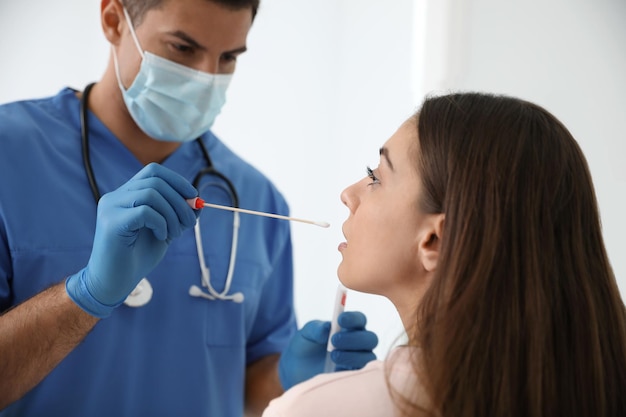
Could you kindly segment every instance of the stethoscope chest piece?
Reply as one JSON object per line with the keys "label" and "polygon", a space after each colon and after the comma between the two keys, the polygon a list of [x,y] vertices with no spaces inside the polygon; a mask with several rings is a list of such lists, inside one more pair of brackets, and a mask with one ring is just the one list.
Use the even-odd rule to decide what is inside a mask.
{"label": "stethoscope chest piece", "polygon": [[153,289],[150,283],[146,278],[142,278],[142,279],[125,300],[124,304],[131,307],[140,307],[145,305],[152,299]]}

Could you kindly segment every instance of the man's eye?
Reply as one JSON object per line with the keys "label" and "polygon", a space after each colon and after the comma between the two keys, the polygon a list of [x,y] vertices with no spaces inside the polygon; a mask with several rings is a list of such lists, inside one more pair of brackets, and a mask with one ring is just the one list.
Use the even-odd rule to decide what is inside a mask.
{"label": "man's eye", "polygon": [[173,43],[172,46],[176,51],[187,54],[193,53],[193,47],[183,44],[179,44]]}
{"label": "man's eye", "polygon": [[234,62],[237,60],[237,56],[231,54],[227,54],[222,56],[222,60],[228,62]]}

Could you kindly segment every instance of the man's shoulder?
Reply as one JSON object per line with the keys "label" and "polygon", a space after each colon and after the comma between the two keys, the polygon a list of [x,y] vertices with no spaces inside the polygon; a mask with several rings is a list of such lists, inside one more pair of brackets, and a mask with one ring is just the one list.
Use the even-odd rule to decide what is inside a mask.
{"label": "man's shoulder", "polygon": [[0,155],[0,163],[10,168],[5,169],[16,169],[27,164],[37,164],[50,159],[53,154],[65,154],[74,147],[79,136],[80,129],[78,101],[71,92],[62,91],[57,95],[48,97],[11,102],[0,106],[0,147],[2,151]]}
{"label": "man's shoulder", "polygon": [[73,102],[78,102],[72,89],[66,87],[54,95],[42,97],[17,100],[6,103],[0,104],[0,119],[3,125],[19,124],[26,120],[30,122],[35,121],[39,118],[51,117],[58,118],[61,113],[72,107]]}
{"label": "man's shoulder", "polygon": [[3,141],[13,139],[22,141],[48,133],[52,130],[62,129],[64,125],[70,128],[78,118],[78,114],[72,114],[78,111],[78,102],[72,89],[64,88],[55,95],[45,97],[19,100],[0,105],[0,137]]}

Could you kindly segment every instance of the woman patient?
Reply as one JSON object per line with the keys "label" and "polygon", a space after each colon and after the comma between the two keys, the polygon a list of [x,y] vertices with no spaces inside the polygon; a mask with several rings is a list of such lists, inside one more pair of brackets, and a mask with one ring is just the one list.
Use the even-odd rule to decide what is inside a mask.
{"label": "woman patient", "polygon": [[626,416],[626,312],[604,246],[597,203],[587,163],[575,139],[555,117],[537,105],[511,97],[474,93],[460,93],[427,98],[416,115],[408,119],[380,150],[380,166],[368,171],[368,176],[344,190],[340,198],[350,211],[342,229],[347,241],[339,246],[343,259],[337,270],[340,281],[350,289],[386,296],[396,307],[408,335],[408,345],[395,348],[386,360],[370,362],[363,370],[321,375],[293,388],[271,403],[263,416],[439,416],[443,417],[486,416]]}

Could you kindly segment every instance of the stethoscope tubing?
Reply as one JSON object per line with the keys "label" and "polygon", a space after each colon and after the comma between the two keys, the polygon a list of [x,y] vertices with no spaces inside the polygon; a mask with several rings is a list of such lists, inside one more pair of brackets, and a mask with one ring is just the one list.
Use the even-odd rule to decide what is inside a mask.
{"label": "stethoscope tubing", "polygon": [[[210,280],[210,271],[204,259],[199,222],[194,228],[197,249],[203,287],[208,288],[209,294],[204,293],[199,287],[192,285],[189,291],[190,295],[213,300],[230,300],[236,302],[243,302],[243,293],[228,294],[230,288],[234,271],[238,241],[239,217],[238,213],[234,213],[233,228],[233,236],[228,270],[223,292],[217,292],[212,286]],[[88,98],[91,90],[95,83],[90,83],[85,88],[80,99],[81,145],[82,157],[86,175],[95,201],[97,206],[101,195],[91,163],[90,154],[88,116]],[[234,207],[239,209],[239,199],[233,183],[223,174],[215,169],[206,147],[200,137],[195,140],[199,145],[207,166],[199,171],[193,181],[194,188],[198,189],[201,180],[204,175],[214,175],[221,179],[227,186]],[[130,306],[137,307],[146,304],[152,296],[152,288],[147,278],[143,278],[125,303]],[[144,294],[142,294],[141,288],[144,288]]]}

